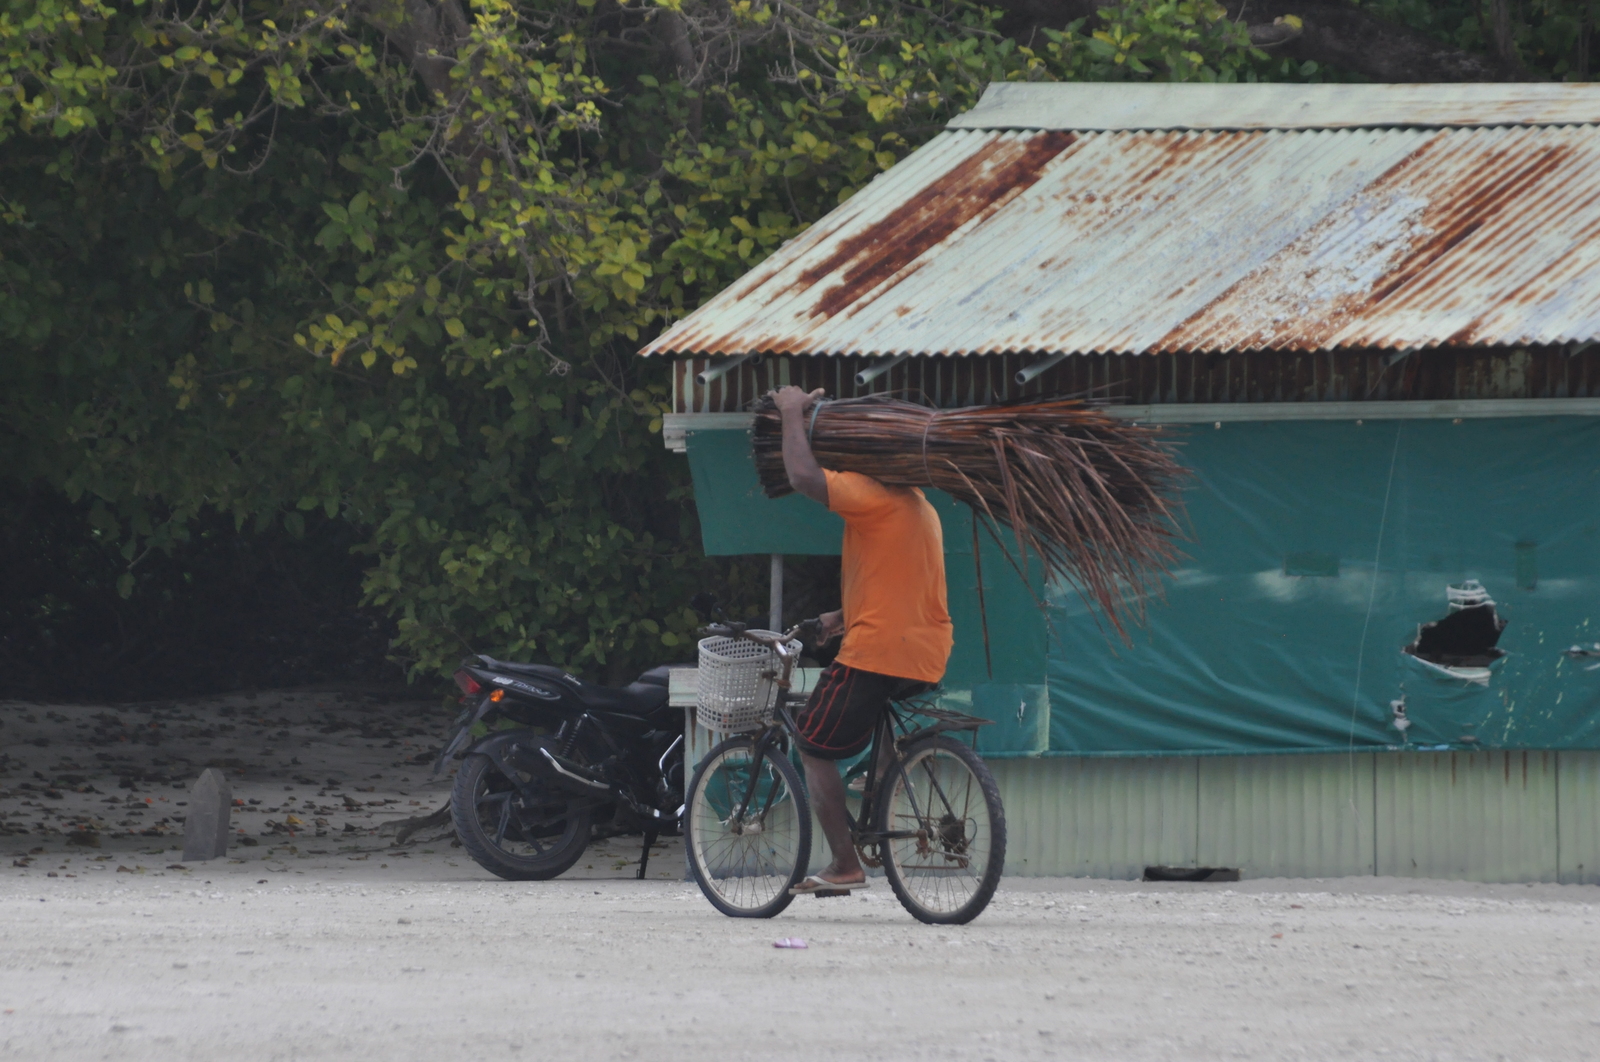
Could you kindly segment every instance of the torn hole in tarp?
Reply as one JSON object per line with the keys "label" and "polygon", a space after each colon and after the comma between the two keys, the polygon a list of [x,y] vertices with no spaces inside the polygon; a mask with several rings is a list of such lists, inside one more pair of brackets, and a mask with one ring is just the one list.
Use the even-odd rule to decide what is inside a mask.
{"label": "torn hole in tarp", "polygon": [[1487,686],[1492,668],[1507,653],[1496,645],[1508,622],[1497,614],[1494,601],[1475,579],[1447,588],[1447,615],[1439,620],[1419,625],[1416,639],[1402,650],[1420,662],[1452,677]]}

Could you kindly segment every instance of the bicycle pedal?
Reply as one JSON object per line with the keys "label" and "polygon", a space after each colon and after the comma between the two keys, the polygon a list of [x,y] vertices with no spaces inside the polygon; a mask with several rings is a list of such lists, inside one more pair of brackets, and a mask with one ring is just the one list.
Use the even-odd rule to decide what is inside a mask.
{"label": "bicycle pedal", "polygon": [[848,896],[851,890],[846,890],[841,889],[837,890],[818,890],[810,894],[818,898],[831,897],[839,897]]}

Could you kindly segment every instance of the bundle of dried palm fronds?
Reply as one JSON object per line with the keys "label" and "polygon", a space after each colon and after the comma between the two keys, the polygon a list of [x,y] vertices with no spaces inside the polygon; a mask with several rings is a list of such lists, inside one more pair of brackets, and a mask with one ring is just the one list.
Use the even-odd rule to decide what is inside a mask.
{"label": "bundle of dried palm fronds", "polygon": [[[996,520],[1010,527],[1016,550],[999,541],[1012,563],[1021,570],[1031,555],[1040,558],[1047,577],[1066,577],[1126,637],[1123,619],[1130,609],[1142,621],[1144,601],[1174,561],[1181,506],[1178,490],[1186,474],[1161,430],[1114,419],[1078,400],[1048,400],[938,411],[904,401],[875,397],[826,402],[807,416],[813,452],[824,469],[865,473],[889,485],[939,488],[972,507],[990,528]],[[781,454],[781,421],[769,398],[757,407],[753,444],[756,469],[769,498],[791,493]]]}

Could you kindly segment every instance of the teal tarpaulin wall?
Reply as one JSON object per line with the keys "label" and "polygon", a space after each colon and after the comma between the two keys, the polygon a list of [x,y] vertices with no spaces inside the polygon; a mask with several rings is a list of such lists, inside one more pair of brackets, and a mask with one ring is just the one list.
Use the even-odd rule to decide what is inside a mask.
{"label": "teal tarpaulin wall", "polygon": [[[1403,696],[1410,721],[1409,747],[1600,749],[1600,657],[1569,657],[1568,647],[1600,642],[1593,601],[1600,582],[1600,425],[1586,418],[1552,417],[1465,421],[1238,423],[1187,430],[1182,458],[1196,475],[1187,499],[1193,539],[1163,602],[1151,602],[1148,623],[1127,647],[1109,640],[1069,587],[1051,587],[1048,631],[1029,590],[987,542],[981,555],[991,647],[986,665],[977,610],[970,515],[940,495],[933,499],[944,517],[951,606],[958,641],[946,682],[952,696],[1001,724],[985,730],[985,751],[1088,754],[1309,751],[1406,747],[1389,705]],[[788,545],[767,547],[759,509],[737,501],[739,466],[754,485],[742,431],[692,435],[689,449],[703,518],[720,513],[724,524],[705,541],[719,552],[836,552],[839,534],[815,505],[788,524]],[[1447,616],[1446,588],[1471,578],[1481,582],[1508,623],[1498,645],[1507,652],[1481,684],[1442,671],[1401,652],[1423,623]]]}
{"label": "teal tarpaulin wall", "polygon": [[709,555],[731,555],[751,553],[817,555],[839,554],[843,528],[842,520],[805,496],[793,494],[776,500],[765,498],[751,458],[749,433],[743,431],[718,430],[687,433],[687,448],[705,552]]}

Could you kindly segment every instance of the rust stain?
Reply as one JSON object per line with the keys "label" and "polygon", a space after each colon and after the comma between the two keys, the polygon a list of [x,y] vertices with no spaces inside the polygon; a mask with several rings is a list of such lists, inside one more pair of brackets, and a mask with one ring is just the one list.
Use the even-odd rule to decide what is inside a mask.
{"label": "rust stain", "polygon": [[1421,275],[1452,249],[1474,234],[1509,205],[1522,199],[1526,192],[1563,163],[1572,153],[1570,146],[1560,145],[1542,150],[1507,175],[1504,168],[1508,160],[1503,150],[1486,154],[1470,174],[1451,185],[1451,194],[1435,199],[1423,213],[1423,223],[1435,233],[1415,249],[1372,293],[1369,302],[1376,305]]}
{"label": "rust stain", "polygon": [[[1600,336],[1600,278],[1592,264],[1600,224],[1600,132],[1594,126],[1375,132],[1356,137],[1333,133],[979,134],[892,191],[817,225],[650,346],[649,350],[861,354],[891,350],[956,356],[1013,350],[1161,354],[1237,351],[1293,359],[1302,351],[1551,343]],[[1323,399],[1394,393],[1402,376],[1359,367],[1348,376],[1272,377],[1285,397],[1316,390]],[[1155,398],[1260,388],[1254,361],[1248,383],[1212,378],[1167,382]],[[1415,360],[1402,370],[1407,393],[1458,385],[1412,379]],[[1336,181],[1305,178],[1306,203],[1296,182],[1328,165],[1345,174]],[[1060,180],[1061,194],[1048,202],[1027,188]],[[1556,388],[1562,396],[1590,388],[1582,373]]]}
{"label": "rust stain", "polygon": [[1180,166],[1194,156],[1202,154],[1216,154],[1223,157],[1252,140],[1267,135],[1263,133],[1220,133],[1208,135],[1199,135],[1191,133],[1157,134],[1159,159],[1139,176],[1139,184],[1148,184],[1168,174],[1170,168]]}
{"label": "rust stain", "polygon": [[[1263,281],[1274,276],[1280,285],[1292,288],[1295,278],[1281,277],[1286,264],[1303,255],[1330,218],[1183,320],[1150,348],[1158,352],[1180,352],[1217,344],[1222,332],[1236,349],[1307,350],[1325,348],[1354,321],[1359,321],[1396,293],[1429,300],[1436,309],[1448,309],[1460,305],[1448,290],[1448,276],[1456,270],[1437,268],[1441,259],[1514,206],[1518,214],[1526,213],[1539,188],[1575,153],[1571,144],[1487,151],[1477,154],[1466,172],[1453,168],[1444,153],[1452,138],[1435,134],[1367,184],[1360,196],[1371,202],[1409,194],[1426,200],[1415,226],[1425,238],[1405,252],[1367,292],[1352,291],[1271,324],[1244,330],[1237,314],[1257,301]],[[1453,346],[1475,343],[1486,318],[1481,316],[1443,341]],[[1505,266],[1491,261],[1486,268],[1498,271]],[[1303,275],[1309,282],[1319,265]]]}
{"label": "rust stain", "polygon": [[[1189,315],[1152,346],[1151,350],[1163,353],[1176,353],[1199,349],[1215,331],[1228,328],[1232,322],[1211,320],[1227,308],[1247,301],[1241,297],[1278,263],[1276,258],[1242,277],[1215,298]],[[1319,307],[1320,329],[1311,328],[1311,320],[1298,320],[1291,334],[1274,338],[1272,329],[1257,329],[1250,334],[1232,337],[1238,349],[1312,350],[1322,348],[1328,339],[1343,327],[1342,319],[1353,312],[1354,298],[1346,298],[1343,305]],[[1368,183],[1362,194],[1370,195],[1393,184],[1429,158],[1439,147],[1441,140],[1436,136],[1425,140]],[[1286,247],[1277,258],[1293,255],[1328,223],[1323,222]]]}
{"label": "rust stain", "polygon": [[[1586,253],[1600,237],[1600,217],[1569,233],[1567,248],[1553,258],[1544,261],[1538,271],[1505,291],[1496,301],[1501,307],[1530,303],[1530,291],[1564,279],[1574,267],[1582,269]],[[1548,204],[1541,210],[1519,210],[1519,222],[1524,232],[1552,224],[1551,219],[1593,215],[1595,206],[1600,200],[1600,189],[1573,201]],[[1469,275],[1475,278],[1497,277],[1508,271],[1516,261],[1511,255],[1495,256],[1489,267],[1474,270]],[[1477,342],[1477,329],[1490,315],[1485,315],[1449,339],[1449,344]],[[1516,233],[1505,237],[1509,243],[1517,238]],[[1439,281],[1442,285],[1448,278],[1440,277]]]}
{"label": "rust stain", "polygon": [[1067,132],[1044,132],[1025,139],[1003,138],[992,141],[929,184],[876,223],[840,241],[826,258],[803,272],[787,295],[833,278],[838,283],[819,297],[809,316],[831,317],[852,306],[860,297],[900,272],[972,219],[993,212],[1038,181],[1045,167],[1079,140]]}

